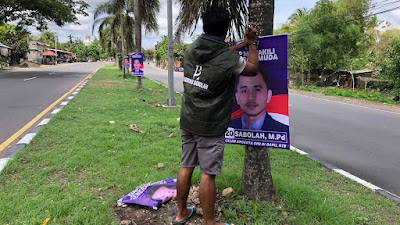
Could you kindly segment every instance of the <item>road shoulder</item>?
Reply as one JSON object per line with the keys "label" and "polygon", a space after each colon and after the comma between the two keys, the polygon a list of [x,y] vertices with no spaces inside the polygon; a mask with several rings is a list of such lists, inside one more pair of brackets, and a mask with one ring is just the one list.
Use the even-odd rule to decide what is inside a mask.
{"label": "road shoulder", "polygon": [[[303,91],[299,90],[290,89],[289,94],[297,94],[312,97],[319,98],[327,100],[339,102],[347,104],[355,105],[363,107],[376,109],[394,113],[400,114],[400,107],[399,105],[395,105],[384,103],[369,101],[365,100],[348,98],[339,96],[330,96],[318,93]],[[290,95],[289,96],[290,99]]]}

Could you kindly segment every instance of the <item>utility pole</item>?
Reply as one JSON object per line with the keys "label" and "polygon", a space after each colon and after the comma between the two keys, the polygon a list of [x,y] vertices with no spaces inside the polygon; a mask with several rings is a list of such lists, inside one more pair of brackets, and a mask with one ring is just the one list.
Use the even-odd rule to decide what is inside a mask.
{"label": "utility pole", "polygon": [[174,96],[174,88],[173,67],[174,66],[173,59],[173,45],[172,24],[172,0],[167,0],[167,7],[168,27],[168,93],[167,106],[176,106],[176,102]]}
{"label": "utility pole", "polygon": [[55,55],[56,53],[55,61],[55,65],[57,65],[57,56],[58,58],[57,49],[57,37],[58,36],[54,35],[55,39]]}

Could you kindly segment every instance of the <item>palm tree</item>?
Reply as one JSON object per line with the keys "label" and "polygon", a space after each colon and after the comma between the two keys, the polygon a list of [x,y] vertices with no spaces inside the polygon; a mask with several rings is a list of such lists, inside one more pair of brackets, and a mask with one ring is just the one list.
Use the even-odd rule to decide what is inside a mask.
{"label": "palm tree", "polygon": [[[250,199],[255,200],[257,199],[261,201],[271,201],[274,193],[269,154],[269,149],[265,147],[256,147],[246,146],[244,162],[242,172],[242,192]],[[249,24],[253,25],[258,31],[260,36],[272,35],[273,33],[274,0],[249,0]]]}
{"label": "palm tree", "polygon": [[305,16],[306,16],[308,12],[306,8],[302,8],[304,9],[296,9],[294,13],[292,14],[291,15],[288,19],[290,24],[293,24],[300,20]]}
{"label": "palm tree", "polygon": [[218,6],[226,8],[230,11],[233,20],[229,32],[229,36],[234,37],[234,31],[235,29],[238,33],[241,38],[244,33],[247,24],[248,18],[244,15],[248,15],[248,6],[247,1],[243,0],[224,0],[226,1],[218,0],[198,0],[194,1],[190,0],[177,0],[180,4],[180,10],[177,18],[175,24],[176,29],[175,33],[175,37],[178,41],[182,35],[187,32],[193,34],[194,31],[203,11],[207,8],[213,6]]}
{"label": "palm tree", "polygon": [[[146,32],[158,32],[159,27],[157,21],[157,15],[160,9],[160,4],[159,0],[134,0],[134,6],[135,28],[135,40],[136,52],[141,52],[142,46],[141,47],[142,36],[142,32],[141,28],[143,23]],[[141,76],[136,77],[136,88],[138,89],[142,88]]]}
{"label": "palm tree", "polygon": [[[190,31],[193,33],[204,9],[213,6],[220,6],[228,9],[233,18],[229,35],[233,35],[233,27],[242,36],[248,24],[254,26],[259,32],[260,37],[273,34],[274,0],[228,0],[224,1],[220,0],[200,0],[196,1],[186,0],[179,0],[181,5],[179,14],[175,24],[177,28],[176,33],[176,38],[184,33]],[[274,192],[270,164],[268,148],[252,147],[246,146],[245,157],[242,174],[242,192],[250,199],[257,199],[261,201],[266,200],[271,200]]]}
{"label": "palm tree", "polygon": [[[128,46],[123,43],[130,40],[133,32],[133,18],[129,16],[133,11],[132,0],[112,0],[112,1],[100,4],[96,8],[94,14],[94,18],[95,20],[92,27],[92,33],[95,26],[100,23],[99,29],[100,37],[102,36],[102,30],[109,26],[110,26],[109,31],[111,32],[110,37],[112,41],[117,49],[116,53],[117,52],[123,53],[125,48],[128,53]],[[120,60],[118,56],[116,56],[116,62],[118,67],[121,68]],[[108,15],[104,17],[100,17],[103,15]],[[119,27],[119,30],[114,28]],[[123,31],[126,27],[125,32]]]}

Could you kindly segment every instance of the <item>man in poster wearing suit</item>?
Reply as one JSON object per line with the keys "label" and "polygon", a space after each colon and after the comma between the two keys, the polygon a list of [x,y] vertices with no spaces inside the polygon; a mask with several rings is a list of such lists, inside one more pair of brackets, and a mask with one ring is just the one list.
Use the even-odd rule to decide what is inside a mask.
{"label": "man in poster wearing suit", "polygon": [[256,77],[244,76],[238,76],[236,82],[236,91],[235,95],[237,103],[244,112],[242,116],[231,121],[230,126],[236,129],[260,130],[271,131],[269,130],[287,132],[288,130],[288,126],[273,119],[266,110],[266,105],[271,101],[272,91],[270,88],[270,80],[269,75],[261,65],[258,73]]}

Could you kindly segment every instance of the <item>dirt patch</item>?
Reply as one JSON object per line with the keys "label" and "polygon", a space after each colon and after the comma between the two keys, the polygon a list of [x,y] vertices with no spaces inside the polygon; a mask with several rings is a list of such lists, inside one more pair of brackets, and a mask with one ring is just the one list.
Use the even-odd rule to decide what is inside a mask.
{"label": "dirt patch", "polygon": [[[116,205],[116,204],[112,206],[112,214],[115,220],[119,222],[119,224],[124,225],[170,225],[175,218],[177,213],[177,203],[176,199],[172,199],[172,200],[161,206],[158,210],[154,210],[150,208],[136,205],[125,205],[121,207]],[[189,194],[188,201],[188,206],[195,206],[197,209],[196,213],[185,223],[188,225],[200,225],[205,223],[202,216],[202,210],[200,205],[199,194],[199,186],[192,186]],[[224,198],[221,193],[218,192],[216,195],[215,218],[219,220],[223,217],[222,212],[222,205]]]}
{"label": "dirt patch", "polygon": [[338,96],[330,96],[318,93],[296,90],[290,89],[290,93],[303,95],[318,98],[334,101],[340,102],[348,104],[356,105],[368,108],[372,108],[395,113],[400,113],[400,105],[396,105],[384,103],[370,101],[357,99],[349,98]]}

